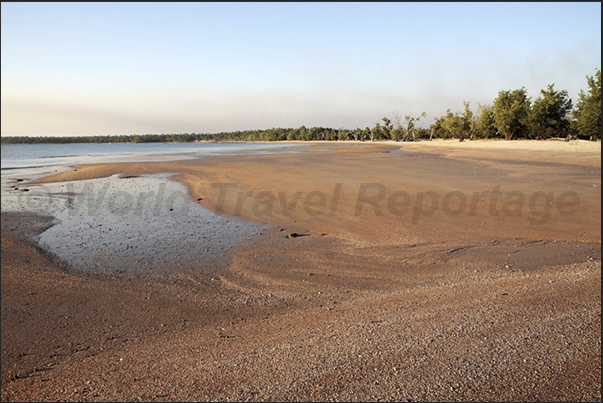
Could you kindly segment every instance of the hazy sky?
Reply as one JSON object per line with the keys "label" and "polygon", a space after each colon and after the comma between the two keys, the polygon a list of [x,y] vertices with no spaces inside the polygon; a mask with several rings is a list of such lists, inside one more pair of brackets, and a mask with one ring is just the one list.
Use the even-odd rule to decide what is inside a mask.
{"label": "hazy sky", "polygon": [[163,133],[204,133],[277,127],[321,126],[336,128],[372,127],[383,116],[427,113],[426,125],[448,110],[461,111],[466,100],[475,111],[478,103],[491,104],[501,90],[512,90],[524,87],[533,98],[551,82],[559,90],[567,90],[575,104],[579,90],[587,88],[585,75],[592,76],[601,65],[601,3],[356,3],[15,3],[1,3],[1,135],[97,135]]}

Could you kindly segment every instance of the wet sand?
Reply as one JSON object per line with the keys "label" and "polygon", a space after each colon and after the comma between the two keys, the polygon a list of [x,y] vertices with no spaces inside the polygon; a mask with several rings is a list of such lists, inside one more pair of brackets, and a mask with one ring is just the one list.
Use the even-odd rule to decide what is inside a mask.
{"label": "wet sand", "polygon": [[175,162],[89,165],[39,182],[74,181],[118,175],[131,176],[170,173],[187,187],[192,199],[219,214],[271,226],[260,234],[224,255],[228,265],[218,272],[203,249],[193,270],[164,272],[148,276],[110,276],[81,271],[36,247],[36,235],[52,223],[50,218],[2,213],[2,400],[156,401],[191,400],[374,400],[421,401],[492,400],[600,401],[601,250],[600,143],[516,142],[514,149],[501,142],[431,142],[416,143],[336,144],[317,143],[298,153],[228,156]]}

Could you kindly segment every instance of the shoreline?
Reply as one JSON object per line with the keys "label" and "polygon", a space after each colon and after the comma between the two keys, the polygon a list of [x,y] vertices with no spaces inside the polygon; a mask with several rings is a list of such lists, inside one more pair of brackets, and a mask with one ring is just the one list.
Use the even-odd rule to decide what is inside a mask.
{"label": "shoreline", "polygon": [[[600,231],[589,229],[592,220],[600,221],[600,152],[582,151],[578,156],[574,152],[543,150],[515,150],[512,155],[495,148],[485,150],[459,147],[457,142],[438,146],[422,143],[406,144],[401,149],[397,143],[372,143],[361,147],[346,145],[314,145],[294,154],[215,156],[202,159],[159,163],[113,163],[75,166],[77,170],[43,178],[31,184],[99,178],[114,175],[145,175],[167,172],[174,174],[173,179],[186,185],[193,200],[201,200],[200,204],[216,213],[255,222],[317,233],[330,233],[360,243],[414,243],[466,239],[498,238],[520,227],[514,237],[575,240],[601,241]],[[476,197],[476,193],[493,192],[501,192],[493,206],[492,196]],[[572,202],[570,192],[578,194],[577,206],[564,208]],[[538,192],[553,193],[550,201]],[[564,178],[576,175],[575,182]],[[472,235],[465,230],[466,225],[473,230]],[[330,158],[337,158],[337,164],[331,163]],[[463,193],[455,198],[454,192]],[[372,172],[363,168],[364,163]]]}
{"label": "shoreline", "polygon": [[[225,268],[206,272],[201,263],[192,271],[166,271],[147,277],[93,275],[67,269],[55,258],[40,251],[27,239],[49,225],[47,218],[32,219],[2,213],[2,401],[21,401],[314,400],[391,400],[600,401],[601,280],[600,213],[600,150],[514,150],[469,148],[458,142],[453,146],[418,143],[373,143],[363,147],[315,144],[296,154],[221,156],[187,161],[82,165],[71,171],[26,184],[33,187],[60,180],[77,181],[114,175],[131,176],[169,172],[187,188],[192,200],[221,215],[273,226],[233,250]],[[575,192],[579,203],[559,199],[564,192]],[[419,204],[418,197],[429,192],[438,197],[437,208],[426,196]],[[530,210],[530,198],[539,191],[544,193]],[[466,197],[466,208],[460,211],[460,193]],[[409,205],[400,191],[409,194]],[[477,200],[473,195],[488,192]]]}

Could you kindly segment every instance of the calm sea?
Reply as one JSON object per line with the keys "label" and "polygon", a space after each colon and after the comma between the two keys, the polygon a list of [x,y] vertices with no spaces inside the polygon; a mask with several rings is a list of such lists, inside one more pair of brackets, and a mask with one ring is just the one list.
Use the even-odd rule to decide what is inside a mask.
{"label": "calm sea", "polygon": [[272,151],[279,147],[285,150],[298,145],[271,143],[238,143],[109,143],[87,144],[13,144],[1,145],[1,168],[4,174],[9,170],[28,168],[38,168],[100,162],[153,161],[166,161],[200,157],[209,155]]}

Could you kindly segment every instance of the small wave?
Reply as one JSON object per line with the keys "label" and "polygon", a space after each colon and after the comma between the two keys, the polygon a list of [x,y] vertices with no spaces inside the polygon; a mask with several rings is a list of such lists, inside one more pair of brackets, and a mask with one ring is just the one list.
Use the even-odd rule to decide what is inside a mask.
{"label": "small wave", "polygon": [[79,155],[60,155],[56,156],[43,156],[37,157],[41,159],[54,158],[63,158],[72,157],[76,157]]}
{"label": "small wave", "polygon": [[24,169],[30,169],[39,168],[43,168],[46,166],[41,165],[39,166],[26,166],[10,167],[6,167],[0,168],[0,170],[7,170]]}

